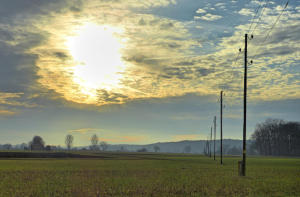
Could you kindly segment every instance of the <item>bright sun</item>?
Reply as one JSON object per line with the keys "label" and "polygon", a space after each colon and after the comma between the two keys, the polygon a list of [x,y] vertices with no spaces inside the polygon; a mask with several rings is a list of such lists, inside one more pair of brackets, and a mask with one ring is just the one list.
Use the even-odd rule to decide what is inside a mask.
{"label": "bright sun", "polygon": [[90,102],[96,98],[97,94],[97,89],[104,89],[108,91],[119,88],[122,76],[122,72],[125,68],[120,51],[122,47],[121,40],[115,36],[122,31],[120,29],[108,26],[102,26],[94,24],[87,24],[78,28],[74,33],[74,35],[67,38],[65,43],[69,51],[76,63],[76,66],[72,67],[72,71],[74,75],[73,81],[79,85],[81,93],[89,97]]}

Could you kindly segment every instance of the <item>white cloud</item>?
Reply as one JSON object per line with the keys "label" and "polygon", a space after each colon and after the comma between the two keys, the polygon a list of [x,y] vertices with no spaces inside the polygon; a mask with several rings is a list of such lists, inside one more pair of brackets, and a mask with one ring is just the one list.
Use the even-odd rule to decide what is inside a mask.
{"label": "white cloud", "polygon": [[195,21],[196,20],[199,19],[209,21],[213,21],[218,20],[222,18],[223,18],[223,17],[219,15],[214,15],[209,13],[203,16],[194,16]]}
{"label": "white cloud", "polygon": [[215,4],[215,6],[221,9],[225,9],[226,5],[225,7],[225,3],[219,3]]}
{"label": "white cloud", "polygon": [[246,8],[241,9],[238,13],[241,15],[248,16],[253,16],[254,14],[255,13],[251,10]]}
{"label": "white cloud", "polygon": [[207,13],[206,12],[206,10],[199,8],[196,12],[196,13],[201,14]]}
{"label": "white cloud", "polygon": [[225,5],[225,3],[219,3],[215,4],[215,6],[220,7]]}

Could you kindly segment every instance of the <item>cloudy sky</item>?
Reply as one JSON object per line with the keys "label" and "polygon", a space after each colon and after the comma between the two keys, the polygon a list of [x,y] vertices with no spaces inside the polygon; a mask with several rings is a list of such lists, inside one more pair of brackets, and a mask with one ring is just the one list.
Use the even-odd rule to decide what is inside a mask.
{"label": "cloudy sky", "polygon": [[224,101],[224,138],[242,139],[243,58],[245,32],[255,37],[248,40],[248,59],[253,61],[248,69],[248,137],[250,137],[257,123],[269,118],[278,118],[291,121],[300,121],[300,1],[295,1],[269,0],[234,0],[228,1],[206,0],[59,0],[1,0],[0,17],[0,143],[16,143],[29,142],[34,135],[41,135],[48,144],[64,144],[64,137],[68,134],[74,135],[74,145],[88,145],[90,136],[94,133],[109,143],[143,144],[161,141],[170,141],[206,139],[209,133],[213,118],[217,116],[217,135],[219,136],[219,105],[218,101],[221,89],[225,92]]}

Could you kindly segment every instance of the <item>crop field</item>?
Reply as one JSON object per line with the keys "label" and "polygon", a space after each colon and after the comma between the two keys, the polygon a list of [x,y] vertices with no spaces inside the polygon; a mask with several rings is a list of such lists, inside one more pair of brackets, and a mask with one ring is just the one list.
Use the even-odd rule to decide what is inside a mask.
{"label": "crop field", "polygon": [[224,157],[224,165],[220,165],[219,158],[215,161],[211,158],[198,155],[180,154],[120,153],[87,153],[96,157],[93,158],[0,158],[0,197],[44,197],[67,196],[74,197],[131,196],[211,196],[253,196],[257,197],[264,196],[300,196],[300,159],[293,158],[253,157],[249,157],[247,161],[247,177],[239,177],[237,172],[238,168],[237,163],[240,157]]}

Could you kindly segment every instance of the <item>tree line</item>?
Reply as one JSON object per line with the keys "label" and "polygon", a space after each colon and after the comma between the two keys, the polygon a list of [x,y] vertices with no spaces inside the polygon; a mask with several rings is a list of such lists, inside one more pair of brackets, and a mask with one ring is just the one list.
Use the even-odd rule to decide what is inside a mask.
{"label": "tree line", "polygon": [[[41,136],[34,136],[32,140],[28,143],[21,143],[23,144],[12,146],[14,145],[8,144],[0,145],[0,150],[27,150],[40,151],[44,150],[48,151],[55,150],[63,150],[65,149],[60,146],[47,145]],[[106,151],[108,148],[108,143],[104,141],[99,142],[99,137],[95,134],[90,138],[91,144],[89,147],[90,150],[97,151],[97,150]],[[66,149],[68,150],[78,150],[78,148],[73,148],[74,137],[73,136],[69,134],[65,138]],[[86,150],[86,148],[81,148],[81,150]]]}
{"label": "tree line", "polygon": [[266,121],[261,123],[257,124],[254,132],[251,137],[253,141],[251,148],[256,150],[260,155],[283,156],[300,156],[300,122],[287,122],[282,120],[276,119],[267,119]]}

